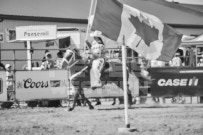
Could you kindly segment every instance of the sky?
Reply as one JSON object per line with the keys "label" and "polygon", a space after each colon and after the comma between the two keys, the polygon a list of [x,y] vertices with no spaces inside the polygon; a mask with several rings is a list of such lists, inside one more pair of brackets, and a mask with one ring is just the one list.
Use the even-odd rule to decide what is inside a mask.
{"label": "sky", "polygon": [[172,1],[182,3],[189,4],[202,5],[203,5],[203,0],[166,0],[168,1]]}

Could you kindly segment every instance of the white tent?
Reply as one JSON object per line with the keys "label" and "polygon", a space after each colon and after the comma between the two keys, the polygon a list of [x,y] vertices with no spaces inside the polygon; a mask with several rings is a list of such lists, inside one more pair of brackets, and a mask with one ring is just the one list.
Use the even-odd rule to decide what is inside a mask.
{"label": "white tent", "polygon": [[200,35],[196,37],[187,36],[183,36],[181,46],[183,47],[187,47],[195,45],[203,45],[203,34]]}

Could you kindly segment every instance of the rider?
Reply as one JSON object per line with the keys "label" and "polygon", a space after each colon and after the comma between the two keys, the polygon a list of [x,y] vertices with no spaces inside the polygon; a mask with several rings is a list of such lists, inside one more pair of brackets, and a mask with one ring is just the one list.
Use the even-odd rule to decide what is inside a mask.
{"label": "rider", "polygon": [[105,54],[105,49],[104,44],[101,38],[102,37],[97,37],[95,36],[93,41],[92,42],[91,46],[92,62],[92,67],[90,71],[90,80],[91,88],[94,89],[95,89],[102,86],[102,83],[100,79],[101,75],[101,70],[103,69],[105,62],[104,56]]}

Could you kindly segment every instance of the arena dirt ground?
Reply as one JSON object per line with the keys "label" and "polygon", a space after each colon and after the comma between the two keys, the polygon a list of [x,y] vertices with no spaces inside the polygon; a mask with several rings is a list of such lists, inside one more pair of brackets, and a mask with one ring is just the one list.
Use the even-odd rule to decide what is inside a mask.
{"label": "arena dirt ground", "polygon": [[[119,105],[111,106],[111,102],[105,102],[100,106],[96,106],[94,110],[89,110],[88,107],[83,106],[81,107],[77,107],[71,112],[67,112],[67,107],[53,108],[39,108],[41,107],[31,108],[24,106],[20,108],[2,109],[0,111],[0,135],[110,135],[123,134],[118,132],[118,128],[124,127],[124,109],[123,105]],[[203,135],[203,104],[167,104],[165,105],[133,105],[131,109],[128,110],[129,120],[131,127],[136,129],[136,131],[132,133],[124,133],[131,135],[131,134],[136,135]]]}

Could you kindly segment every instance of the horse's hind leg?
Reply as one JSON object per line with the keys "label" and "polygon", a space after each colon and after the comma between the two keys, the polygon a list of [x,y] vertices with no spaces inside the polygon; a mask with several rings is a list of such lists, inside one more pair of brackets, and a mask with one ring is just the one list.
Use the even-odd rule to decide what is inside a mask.
{"label": "horse's hind leg", "polygon": [[131,105],[132,105],[132,94],[128,94],[128,104]]}
{"label": "horse's hind leg", "polygon": [[130,93],[128,93],[128,106],[131,107],[132,103],[132,94]]}
{"label": "horse's hind leg", "polygon": [[77,102],[79,98],[79,95],[81,95],[82,100],[83,100],[88,104],[89,108],[90,109],[94,109],[94,107],[92,106],[90,101],[86,98],[85,97],[82,89],[78,89],[76,92],[75,96],[74,97],[73,104],[71,108],[69,108],[69,111],[72,111],[74,109]]}
{"label": "horse's hind leg", "polygon": [[95,108],[92,106],[90,101],[85,97],[84,93],[81,92],[81,96],[82,100],[86,101],[84,102],[88,104],[90,110]]}

